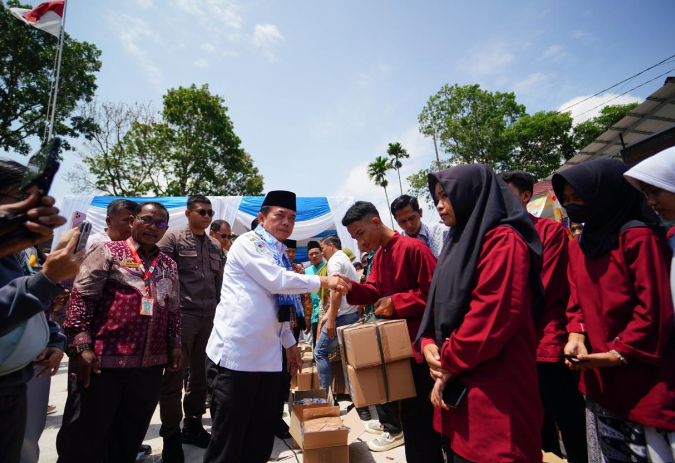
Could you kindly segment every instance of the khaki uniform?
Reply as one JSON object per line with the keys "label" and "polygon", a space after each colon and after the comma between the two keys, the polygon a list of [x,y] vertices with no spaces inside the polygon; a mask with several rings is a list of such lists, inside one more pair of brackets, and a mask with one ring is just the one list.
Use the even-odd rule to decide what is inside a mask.
{"label": "khaki uniform", "polygon": [[[180,285],[180,303],[183,332],[182,342],[183,358],[182,368],[175,372],[165,371],[160,402],[160,413],[162,424],[160,431],[161,437],[168,437],[180,430],[180,423],[184,412],[186,417],[201,417],[205,412],[206,391],[205,350],[212,329],[216,306],[218,305],[222,285],[224,265],[219,242],[206,234],[202,241],[187,228],[168,232],[158,244],[161,250],[177,262]],[[190,367],[188,382],[181,411],[181,395],[185,370]]]}

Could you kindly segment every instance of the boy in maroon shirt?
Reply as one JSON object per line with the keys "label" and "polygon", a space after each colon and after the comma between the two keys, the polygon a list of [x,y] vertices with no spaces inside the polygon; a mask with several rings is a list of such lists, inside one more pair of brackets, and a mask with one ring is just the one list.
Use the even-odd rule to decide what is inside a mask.
{"label": "boy in maroon shirt", "polygon": [[[425,308],[428,293],[437,260],[428,246],[418,239],[403,236],[384,225],[373,203],[358,201],[348,210],[342,222],[353,238],[357,240],[360,248],[370,251],[380,248],[374,256],[372,269],[364,285],[341,276],[349,291],[347,299],[350,304],[359,305],[375,304],[375,315],[390,319],[406,319],[411,339],[416,337]],[[410,463],[437,463],[443,462],[440,437],[433,427],[433,408],[428,398],[433,385],[428,366],[421,357],[411,359],[413,376],[417,393],[415,397],[396,402],[391,402],[377,407],[378,413],[385,426],[383,435],[380,439],[385,448],[389,437],[393,444],[398,436],[392,436],[386,426],[400,421],[406,445],[406,460]]]}

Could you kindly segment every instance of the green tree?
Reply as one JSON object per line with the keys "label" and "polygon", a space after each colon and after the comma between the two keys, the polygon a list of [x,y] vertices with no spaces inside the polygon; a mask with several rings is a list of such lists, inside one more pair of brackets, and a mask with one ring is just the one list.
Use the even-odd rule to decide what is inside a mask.
{"label": "green tree", "polygon": [[511,138],[515,147],[508,164],[510,169],[524,170],[539,179],[547,176],[564,162],[575,154],[574,142],[571,134],[572,130],[573,120],[569,113],[560,114],[556,111],[542,111],[531,115],[525,114],[513,124],[507,128],[505,135]]}
{"label": "green tree", "polygon": [[[433,205],[432,197],[429,191],[428,182],[428,173],[439,171],[438,164],[435,160],[434,162],[430,164],[429,168],[423,169],[407,177],[409,184],[409,194],[417,198],[424,201],[429,205]],[[447,160],[440,160],[441,170],[449,168],[453,165],[451,161]]]}
{"label": "green tree", "polygon": [[453,162],[472,163],[479,162],[500,170],[508,166],[510,157],[514,147],[512,138],[505,133],[508,127],[525,114],[525,107],[517,103],[514,93],[491,92],[481,89],[478,84],[461,86],[456,84],[443,86],[439,92],[431,97],[419,116],[420,132],[426,136],[435,136],[440,143],[441,148]]}
{"label": "green tree", "polygon": [[[8,7],[33,8],[16,0],[10,0],[6,6],[0,1],[0,148],[7,152],[11,150],[25,155],[32,149],[26,139],[33,136],[43,137],[49,103],[58,39],[50,34],[23,23],[9,13]],[[101,52],[93,44],[75,41],[66,33],[63,50],[60,82],[54,132],[65,137],[77,137],[82,134],[87,135],[91,128],[90,121],[75,113],[79,103],[91,101],[97,88],[95,75],[102,65],[99,59]],[[69,144],[64,139],[64,148],[69,149]]]}
{"label": "green tree", "polygon": [[623,118],[636,107],[638,106],[638,102],[624,105],[614,105],[606,106],[601,110],[599,115],[593,118],[578,124],[574,129],[573,135],[574,139],[574,144],[577,151],[581,150],[593,142],[599,136]]}
{"label": "green tree", "polygon": [[235,133],[223,99],[219,96],[211,94],[207,84],[199,88],[195,84],[186,88],[170,89],[163,98],[162,127],[158,132],[166,140],[165,144],[168,148],[164,155],[166,182],[165,194],[183,196],[197,193],[211,195],[257,195],[263,191],[263,179],[251,158],[241,146],[241,141]]}
{"label": "green tree", "polygon": [[250,155],[243,150],[240,139],[236,136],[221,97],[209,94],[208,85],[198,88],[194,85],[188,88],[170,89],[164,99],[164,109],[157,118],[150,105],[94,102],[83,107],[82,114],[93,122],[92,134],[78,151],[83,163],[68,175],[72,185],[81,191],[102,191],[111,195],[137,196],[146,194],[180,196],[195,194],[218,195],[257,195],[263,191],[263,180]]}
{"label": "green tree", "polygon": [[116,196],[140,196],[153,191],[154,177],[157,167],[162,165],[161,153],[163,149],[154,145],[162,140],[155,133],[156,122],[154,118],[154,111],[151,105],[99,102],[95,100],[90,103],[83,105],[80,110],[83,117],[91,121],[93,127],[89,136],[76,151],[83,162],[66,174],[69,182],[78,192],[101,192]]}
{"label": "green tree", "polygon": [[[369,164],[368,169],[368,174],[371,180],[373,180],[376,185],[384,188],[387,205],[387,209],[390,210],[389,207],[390,204],[387,191],[388,181],[385,176],[389,170],[393,168],[390,159],[382,156],[378,156],[375,161]],[[393,218],[390,211],[390,216],[392,223],[392,227],[394,227]]]}
{"label": "green tree", "polygon": [[400,174],[400,169],[402,166],[401,159],[406,159],[410,157],[410,156],[406,149],[398,142],[394,143],[389,143],[387,151],[388,156],[392,158],[391,161],[392,166],[396,169],[398,176],[401,194],[403,194],[402,185]]}

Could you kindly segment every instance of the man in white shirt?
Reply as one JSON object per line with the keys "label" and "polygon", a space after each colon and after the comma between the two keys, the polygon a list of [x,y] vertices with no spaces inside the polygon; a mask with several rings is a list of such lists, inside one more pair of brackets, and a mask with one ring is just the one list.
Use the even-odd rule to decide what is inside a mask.
{"label": "man in white shirt", "polygon": [[[318,370],[320,387],[328,389],[332,382],[332,373],[328,357],[338,344],[336,333],[337,327],[354,323],[358,321],[359,317],[357,306],[350,305],[340,292],[332,290],[329,298],[330,304],[324,317],[320,320],[318,328],[319,335],[315,349],[315,358]],[[321,240],[321,248],[323,255],[327,261],[327,275],[346,275],[352,280],[357,280],[358,276],[350,259],[342,250],[340,239],[334,235],[328,235]]]}
{"label": "man in white shirt", "polygon": [[225,268],[220,302],[216,310],[213,329],[207,347],[207,369],[216,369],[217,373],[211,382],[213,419],[211,440],[204,456],[204,463],[249,462],[267,462],[273,450],[275,425],[277,421],[279,393],[282,379],[282,345],[285,349],[290,373],[295,375],[301,367],[302,359],[288,323],[300,301],[299,294],[317,291],[320,287],[335,288],[339,281],[337,276],[322,277],[295,273],[286,255],[283,243],[292,233],[296,216],[296,197],[294,193],[283,191],[272,191],[267,194],[258,217],[260,225],[253,230],[241,235],[230,248]]}
{"label": "man in white shirt", "polygon": [[423,211],[419,206],[417,198],[407,195],[401,195],[392,202],[391,207],[391,211],[396,221],[403,231],[403,235],[418,239],[427,244],[434,255],[438,258],[440,254],[445,241],[447,240],[451,229],[442,223],[436,223],[428,226],[422,222]]}
{"label": "man in white shirt", "polygon": [[89,236],[86,245],[87,252],[93,244],[98,243],[114,241],[123,241],[127,239],[131,236],[131,232],[130,217],[133,215],[137,205],[134,201],[121,199],[117,199],[110,202],[107,208],[106,215],[106,223],[107,227],[101,232]]}

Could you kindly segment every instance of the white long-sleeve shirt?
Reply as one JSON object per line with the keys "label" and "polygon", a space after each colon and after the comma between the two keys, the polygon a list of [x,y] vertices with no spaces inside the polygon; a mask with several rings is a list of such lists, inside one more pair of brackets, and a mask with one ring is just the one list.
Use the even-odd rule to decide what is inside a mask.
{"label": "white long-sleeve shirt", "polygon": [[[287,349],[296,343],[288,322],[280,323],[277,318],[278,306],[278,294],[299,294],[317,291],[320,287],[320,277],[313,275],[305,275],[286,270],[275,263],[273,253],[252,230],[240,236],[233,244],[229,251],[224,273],[220,302],[217,307],[213,327],[206,350],[208,356],[213,362],[231,370],[253,372],[274,372],[282,370],[282,346]],[[274,244],[280,253],[285,252],[285,246],[278,241]]]}

